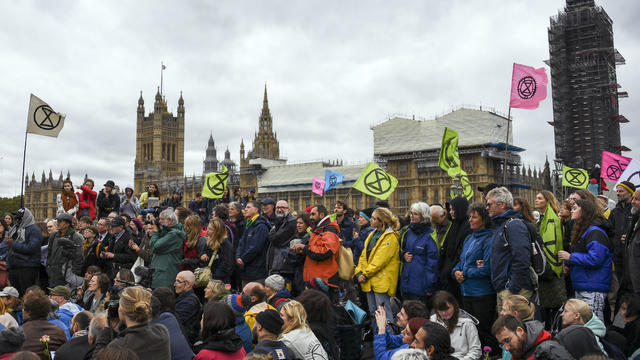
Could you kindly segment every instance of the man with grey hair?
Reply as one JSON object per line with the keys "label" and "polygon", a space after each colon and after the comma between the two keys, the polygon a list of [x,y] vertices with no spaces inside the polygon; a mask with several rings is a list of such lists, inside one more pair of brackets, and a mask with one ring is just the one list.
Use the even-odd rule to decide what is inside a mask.
{"label": "man with grey hair", "polygon": [[274,225],[270,230],[268,235],[269,247],[267,257],[267,267],[270,274],[278,274],[283,276],[287,282],[293,281],[293,268],[289,263],[285,263],[285,259],[289,250],[289,243],[296,231],[296,218],[291,215],[288,202],[284,200],[280,200],[276,202],[275,213],[276,217]]}
{"label": "man with grey hair", "polygon": [[447,218],[445,209],[441,205],[435,204],[430,206],[431,220],[434,231],[430,234],[436,243],[438,248],[438,252],[440,253],[445,240],[448,235],[451,225],[451,221]]}
{"label": "man with grey hair", "polygon": [[90,322],[88,330],[88,343],[95,347],[99,333],[108,326],[108,322],[106,313],[100,313],[94,315]]}
{"label": "man with grey hair", "polygon": [[150,266],[154,270],[152,282],[152,288],[167,287],[174,289],[173,285],[180,268],[180,266],[183,255],[184,240],[187,236],[178,220],[173,208],[167,208],[159,214],[159,226],[156,224],[152,225],[152,235],[149,243],[152,251],[152,260]]}
{"label": "man with grey hair", "polygon": [[501,309],[503,299],[512,294],[518,294],[528,298],[532,296],[534,288],[530,274],[532,248],[530,235],[521,213],[513,209],[513,196],[506,187],[499,187],[488,191],[486,206],[495,229],[492,241],[491,264],[491,277],[493,286],[497,293],[497,308]]}
{"label": "man with grey hair", "polygon": [[200,321],[202,310],[199,298],[195,294],[193,288],[195,281],[194,273],[190,271],[180,271],[175,278],[175,291],[177,295],[175,306],[175,315],[182,328],[185,336],[191,345],[197,340],[200,330]]}

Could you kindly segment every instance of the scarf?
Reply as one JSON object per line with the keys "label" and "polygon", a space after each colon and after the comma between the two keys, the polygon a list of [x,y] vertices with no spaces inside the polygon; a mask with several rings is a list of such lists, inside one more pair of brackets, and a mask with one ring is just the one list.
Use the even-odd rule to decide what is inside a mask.
{"label": "scarf", "polygon": [[410,223],[409,228],[413,233],[418,235],[423,233],[427,231],[431,228],[431,224],[429,223]]}
{"label": "scarf", "polygon": [[77,202],[77,199],[75,194],[73,191],[69,191],[63,190],[61,194],[62,204],[63,202],[63,207],[65,211],[68,211],[76,206]]}

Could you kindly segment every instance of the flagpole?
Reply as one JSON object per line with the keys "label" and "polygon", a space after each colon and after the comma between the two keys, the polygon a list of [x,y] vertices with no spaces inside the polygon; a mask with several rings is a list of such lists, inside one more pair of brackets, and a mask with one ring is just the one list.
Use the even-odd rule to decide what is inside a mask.
{"label": "flagpole", "polygon": [[23,156],[22,173],[20,183],[21,181],[20,205],[20,209],[24,207],[24,177],[26,158],[27,138],[27,132],[25,129],[25,138],[24,143]]}
{"label": "flagpole", "polygon": [[160,92],[161,96],[163,93],[163,74],[164,66],[162,60],[161,62],[161,79]]}
{"label": "flagpole", "polygon": [[503,184],[506,188],[507,186],[507,161],[508,153],[509,139],[510,121],[510,116],[511,106],[509,106],[508,113],[507,124],[506,139],[504,156],[503,173]]}

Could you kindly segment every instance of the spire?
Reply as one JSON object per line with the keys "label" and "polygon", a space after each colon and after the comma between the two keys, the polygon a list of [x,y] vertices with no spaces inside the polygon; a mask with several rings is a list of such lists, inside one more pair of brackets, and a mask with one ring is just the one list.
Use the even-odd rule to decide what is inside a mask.
{"label": "spire", "polygon": [[67,174],[66,179],[70,179],[70,171],[68,170]]}
{"label": "spire", "polygon": [[212,131],[210,134],[210,137],[208,141],[208,146],[215,146],[214,144],[214,140],[212,135]]}
{"label": "spire", "polygon": [[45,173],[43,169],[41,180],[43,186],[44,185],[46,181]]}
{"label": "spire", "polygon": [[180,97],[178,101],[179,106],[183,106],[184,104],[183,96],[182,95],[182,91],[180,91]]}
{"label": "spire", "polygon": [[143,106],[144,104],[144,100],[142,94],[142,89],[140,92],[140,96],[138,100],[138,104],[139,106]]}
{"label": "spire", "polygon": [[52,175],[52,171],[50,168],[49,177],[48,179],[51,183],[53,180]]}
{"label": "spire", "polygon": [[156,95],[155,96],[155,102],[157,103],[161,103],[162,101],[162,96],[160,92],[160,87],[158,86]]}
{"label": "spire", "polygon": [[267,90],[266,81],[265,84],[264,93],[263,104],[263,108],[267,108],[268,110],[268,101]]}
{"label": "spire", "polygon": [[227,147],[225,153],[225,160],[230,160],[230,152],[228,146]]}

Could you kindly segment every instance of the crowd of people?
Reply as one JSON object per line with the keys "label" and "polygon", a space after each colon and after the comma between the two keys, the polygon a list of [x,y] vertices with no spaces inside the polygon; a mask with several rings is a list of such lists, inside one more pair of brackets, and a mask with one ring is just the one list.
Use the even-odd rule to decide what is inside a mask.
{"label": "crowd of people", "polygon": [[383,200],[371,208],[352,210],[341,200],[330,209],[318,204],[296,212],[286,201],[267,197],[257,201],[254,188],[243,198],[205,199],[199,194],[186,205],[178,188],[164,199],[156,183],[138,197],[129,185],[121,196],[110,180],[98,194],[89,178],[74,193],[72,181],[66,179],[57,200],[57,217],[38,222],[26,207],[0,218],[0,359],[337,359],[360,358],[371,340],[370,358],[380,359],[640,359],[640,192],[629,181],[616,184],[617,201],[579,189],[560,202],[550,191],[539,191],[532,208],[526,199],[514,197],[508,189],[492,183],[480,189],[484,202],[470,203],[460,196],[444,204],[413,203],[404,215],[395,216]]}

